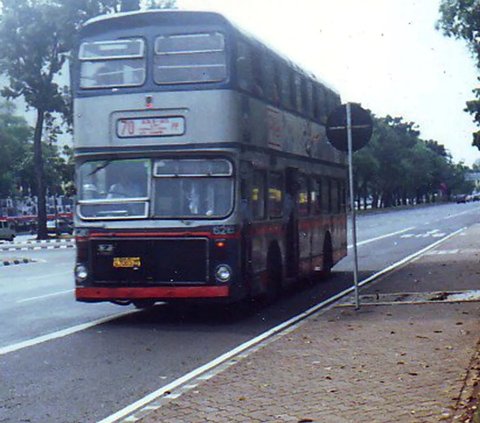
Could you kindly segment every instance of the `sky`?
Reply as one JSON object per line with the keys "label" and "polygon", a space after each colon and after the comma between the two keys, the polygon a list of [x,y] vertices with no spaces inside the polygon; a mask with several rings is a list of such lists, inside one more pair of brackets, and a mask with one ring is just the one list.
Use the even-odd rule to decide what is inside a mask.
{"label": "sky", "polygon": [[464,161],[468,166],[480,157],[480,150],[471,146],[472,134],[476,129],[471,116],[463,111],[466,101],[473,98],[472,90],[478,83],[476,75],[480,75],[464,41],[448,38],[434,28],[439,16],[439,0],[204,0],[177,0],[178,8],[192,10],[212,10],[220,12],[246,30],[328,83],[340,93],[343,102],[350,101],[360,103],[378,116],[392,115],[417,124],[422,138],[436,140],[449,150],[455,162]]}

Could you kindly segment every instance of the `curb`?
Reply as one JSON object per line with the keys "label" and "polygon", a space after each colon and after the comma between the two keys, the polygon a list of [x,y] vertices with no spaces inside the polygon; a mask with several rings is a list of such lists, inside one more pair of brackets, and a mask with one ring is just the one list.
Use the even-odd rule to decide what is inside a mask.
{"label": "curb", "polygon": [[31,240],[18,242],[14,241],[10,241],[0,244],[0,252],[19,251],[27,251],[45,249],[58,249],[75,248],[75,239],[73,238],[68,239],[60,239],[38,240]]}
{"label": "curb", "polygon": [[76,239],[72,238],[64,238],[62,239],[58,239],[36,240],[28,240],[20,242],[16,241],[8,241],[3,244],[4,245],[25,244],[55,244],[70,243],[74,243]]}
{"label": "curb", "polygon": [[40,245],[28,245],[22,244],[17,246],[11,247],[0,247],[0,252],[17,251],[27,251],[47,249],[47,250],[60,249],[68,249],[75,248],[75,244],[71,243],[61,243],[63,244],[51,245],[46,244]]}
{"label": "curb", "polygon": [[0,266],[7,266],[23,264],[27,264],[32,262],[35,261],[27,258],[23,258],[21,259],[9,259],[0,261]]}

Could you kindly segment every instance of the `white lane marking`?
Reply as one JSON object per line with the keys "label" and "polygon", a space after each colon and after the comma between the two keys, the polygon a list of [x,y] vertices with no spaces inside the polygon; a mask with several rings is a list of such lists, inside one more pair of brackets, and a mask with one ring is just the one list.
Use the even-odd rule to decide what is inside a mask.
{"label": "white lane marking", "polygon": [[[391,265],[371,276],[359,283],[359,286],[363,286],[384,275],[398,268],[411,261],[413,261],[444,242],[460,233],[466,229],[466,226],[458,230],[453,232],[441,239],[414,253],[395,263]],[[351,291],[355,290],[352,286]]]}
{"label": "white lane marking", "polygon": [[[38,281],[44,279],[52,279],[50,278],[55,277],[68,276],[73,275],[73,271],[69,269],[69,271],[60,272],[52,274],[43,275],[37,276],[28,276],[28,281]],[[45,261],[39,260],[38,261],[38,262],[42,261],[42,264],[46,263]],[[19,278],[23,278],[24,277],[20,275],[16,276]],[[70,268],[72,267],[69,263],[68,267]]]}
{"label": "white lane marking", "polygon": [[[289,331],[299,326],[301,322],[328,305],[333,303],[344,296],[353,292],[355,288],[353,286],[314,306],[302,313],[242,344],[175,380],[100,421],[97,423],[114,423],[120,420],[133,422],[139,419],[131,415],[149,404],[177,388],[196,379],[202,379],[202,375],[223,364],[242,353],[247,357],[249,350],[270,338],[288,329]],[[466,229],[464,227],[435,242],[380,271],[360,282],[358,286],[363,286],[417,258]]]}
{"label": "white lane marking", "polygon": [[467,210],[462,212],[447,216],[448,217],[442,218],[445,220],[449,219],[462,215],[474,212],[478,212],[479,211],[478,208],[474,208],[476,209],[471,210],[473,209]]}
{"label": "white lane marking", "polygon": [[51,297],[65,294],[74,292],[74,289],[70,289],[68,290],[60,291],[52,293],[34,297],[26,298],[27,299],[18,300],[16,303],[18,304],[37,300]]}
{"label": "white lane marking", "polygon": [[427,252],[426,255],[453,255],[458,254],[459,250],[460,249],[454,249],[450,250],[435,250]]}
{"label": "white lane marking", "polygon": [[[410,227],[398,231],[386,234],[373,238],[362,241],[357,243],[357,246],[365,245],[366,244],[389,237],[397,235],[411,230],[415,229],[415,227]],[[353,245],[348,245],[349,249],[353,248]]]}
{"label": "white lane marking", "polygon": [[48,334],[10,345],[4,347],[0,347],[0,356],[26,348],[30,347],[49,341],[70,335],[113,320],[138,312],[140,310],[131,310],[129,311],[113,315],[103,318],[64,329]]}
{"label": "white lane marking", "polygon": [[429,238],[427,237],[439,238],[443,237],[447,234],[446,233],[440,232],[439,229],[435,229],[424,233],[417,234],[413,234],[413,233],[401,235],[400,238],[404,239],[413,238],[413,237],[418,238]]}

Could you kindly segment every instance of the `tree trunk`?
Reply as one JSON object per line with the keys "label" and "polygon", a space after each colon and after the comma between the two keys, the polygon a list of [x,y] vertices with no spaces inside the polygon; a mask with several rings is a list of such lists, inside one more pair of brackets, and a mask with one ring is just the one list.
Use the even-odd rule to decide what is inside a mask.
{"label": "tree trunk", "polygon": [[46,190],[44,178],[43,160],[42,153],[42,146],[41,144],[45,114],[43,110],[37,108],[37,117],[34,134],[34,164],[36,180],[38,204],[37,205],[38,210],[37,221],[37,239],[47,239],[48,237],[46,222],[47,218],[46,207]]}

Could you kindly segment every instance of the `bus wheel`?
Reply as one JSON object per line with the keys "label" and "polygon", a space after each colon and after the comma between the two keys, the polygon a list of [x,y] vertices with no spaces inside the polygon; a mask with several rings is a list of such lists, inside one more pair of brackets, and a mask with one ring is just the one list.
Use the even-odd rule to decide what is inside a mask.
{"label": "bus wheel", "polygon": [[323,262],[321,276],[323,278],[327,278],[330,276],[332,267],[333,267],[333,251],[331,239],[329,234],[327,234],[325,238],[323,249]]}
{"label": "bus wheel", "polygon": [[280,251],[278,245],[273,245],[270,249],[267,256],[267,285],[265,294],[264,299],[267,304],[271,304],[277,300],[280,294],[282,285],[282,263]]}
{"label": "bus wheel", "polygon": [[136,309],[147,309],[153,307],[155,303],[155,301],[151,300],[137,300],[132,302]]}

